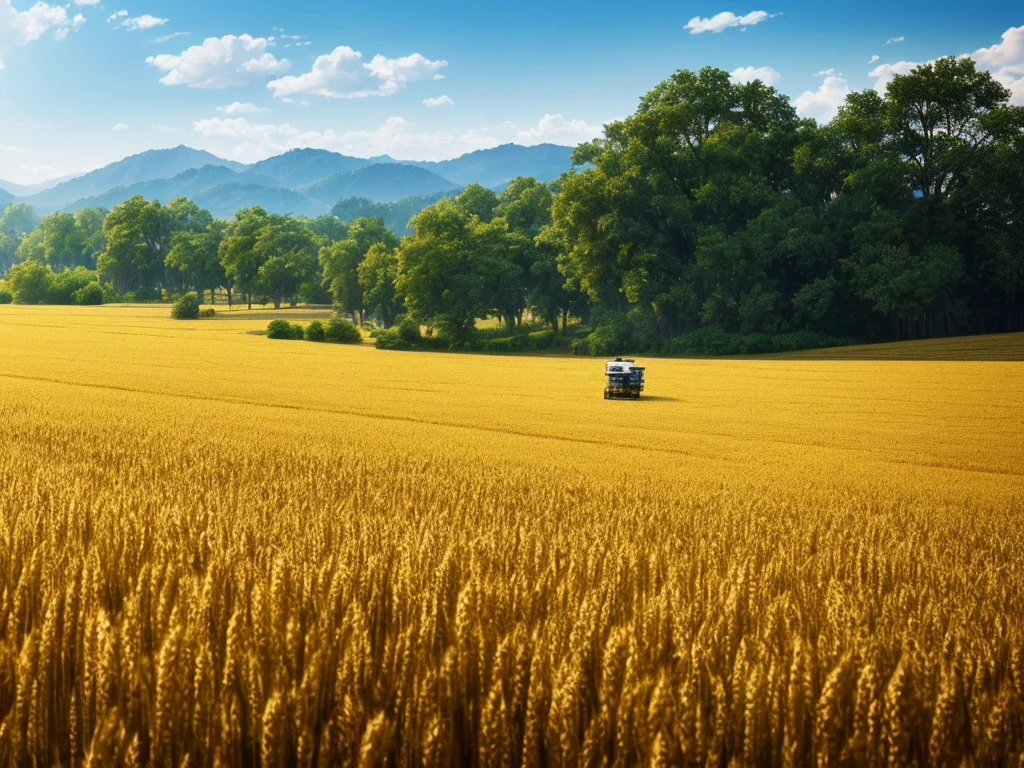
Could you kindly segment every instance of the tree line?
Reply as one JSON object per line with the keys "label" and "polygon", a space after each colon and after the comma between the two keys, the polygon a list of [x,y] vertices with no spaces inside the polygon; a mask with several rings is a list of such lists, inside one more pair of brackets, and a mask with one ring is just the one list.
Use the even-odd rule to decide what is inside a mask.
{"label": "tree line", "polygon": [[[277,306],[287,301],[332,301],[360,322],[370,318],[387,328],[403,315],[457,346],[473,343],[477,318],[495,317],[514,335],[529,317],[563,331],[573,318],[593,330],[593,349],[678,350],[711,333],[739,338],[802,333],[821,338],[898,339],[1024,329],[1024,108],[1009,105],[1010,92],[968,58],[944,58],[894,78],[883,95],[871,90],[850,94],[834,119],[825,125],[799,118],[788,98],[759,81],[737,84],[723,70],[679,71],[644,95],[635,114],[606,126],[603,137],[575,149],[573,170],[550,185],[520,177],[499,193],[474,184],[415,213],[403,238],[379,216],[299,218],[249,208],[221,222],[183,197],[166,205],[136,197],[110,210],[50,215],[35,223],[21,205],[9,207],[0,220],[0,257],[12,264],[9,286],[28,260],[59,269],[95,268],[98,280],[119,294],[167,289],[226,290],[229,297],[268,298]],[[335,213],[380,213],[365,201]]]}

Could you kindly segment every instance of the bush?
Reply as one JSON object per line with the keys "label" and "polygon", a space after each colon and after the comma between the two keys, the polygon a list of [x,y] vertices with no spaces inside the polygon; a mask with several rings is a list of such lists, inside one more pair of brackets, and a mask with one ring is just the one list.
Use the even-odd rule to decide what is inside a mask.
{"label": "bush", "polygon": [[11,304],[13,300],[12,294],[5,288],[0,288],[0,305],[7,304]]}
{"label": "bush", "polygon": [[314,320],[306,327],[304,335],[306,341],[321,342],[325,341],[325,328],[322,322],[318,320]]}
{"label": "bush", "polygon": [[104,290],[98,282],[93,281],[78,289],[71,294],[72,302],[77,305],[99,305],[103,304],[104,298]]}
{"label": "bush", "polygon": [[200,309],[199,314],[199,319],[213,318],[216,314],[216,310],[212,307],[205,307]]}
{"label": "bush", "polygon": [[301,340],[305,337],[303,327],[299,324],[294,324],[282,318],[271,321],[268,325],[267,330],[267,337],[274,339]]}
{"label": "bush", "polygon": [[171,313],[172,318],[182,320],[193,320],[199,318],[200,307],[198,297],[195,292],[189,292],[179,297],[174,303]]}
{"label": "bush", "polygon": [[[67,305],[79,303],[75,300],[75,294],[86,287],[91,283],[98,283],[97,273],[82,267],[78,267],[73,270],[67,269],[55,273],[51,272],[50,286],[45,303],[50,304]],[[102,300],[102,288],[100,296]]]}
{"label": "bush", "polygon": [[324,341],[332,343],[357,344],[362,342],[362,335],[357,327],[353,323],[337,317],[332,317],[326,325],[324,332]]}

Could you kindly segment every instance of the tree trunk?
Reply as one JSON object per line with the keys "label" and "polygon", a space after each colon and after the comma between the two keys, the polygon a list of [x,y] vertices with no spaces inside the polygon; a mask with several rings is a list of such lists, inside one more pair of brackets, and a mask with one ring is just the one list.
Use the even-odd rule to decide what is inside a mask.
{"label": "tree trunk", "polygon": [[251,291],[247,293],[247,305],[249,310],[253,309],[252,308],[252,296]]}

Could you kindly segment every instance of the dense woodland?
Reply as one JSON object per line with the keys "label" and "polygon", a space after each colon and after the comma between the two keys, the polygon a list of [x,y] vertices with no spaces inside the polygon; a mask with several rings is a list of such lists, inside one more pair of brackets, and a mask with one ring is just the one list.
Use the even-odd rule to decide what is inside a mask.
{"label": "dense woodland", "polygon": [[0,217],[0,298],[27,303],[95,303],[106,300],[150,300],[187,290],[226,291],[230,302],[333,303],[356,320],[389,327],[404,315],[456,348],[473,344],[478,318],[496,317],[513,336],[529,317],[559,331],[579,325],[593,330],[589,351],[685,349],[696,337],[771,338],[790,333],[812,340],[879,340],[1024,330],[1024,107],[1009,106],[1009,91],[968,59],[945,58],[893,79],[884,95],[871,91],[851,94],[835,119],[825,125],[799,118],[787,97],[762,83],[736,84],[722,70],[679,71],[645,95],[633,116],[606,126],[605,137],[576,148],[573,170],[551,185],[520,177],[499,193],[475,184],[412,215],[406,236],[401,221],[416,208],[342,200],[330,215],[311,220],[249,208],[222,222],[183,197],[163,204],[136,197],[112,208],[50,214],[39,219],[24,205],[10,205]]}

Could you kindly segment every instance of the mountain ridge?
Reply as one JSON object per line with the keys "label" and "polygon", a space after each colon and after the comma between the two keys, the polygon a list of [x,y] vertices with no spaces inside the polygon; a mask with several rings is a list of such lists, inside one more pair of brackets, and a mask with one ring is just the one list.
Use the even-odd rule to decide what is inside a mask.
{"label": "mountain ridge", "polygon": [[71,211],[86,207],[110,208],[137,194],[166,202],[184,194],[200,204],[200,197],[215,216],[234,215],[233,206],[261,205],[274,212],[320,215],[344,198],[360,197],[384,204],[411,197],[434,197],[440,194],[455,193],[472,182],[498,190],[518,175],[528,175],[547,183],[570,169],[572,147],[549,144],[530,146],[507,144],[441,161],[404,161],[385,155],[362,159],[323,149],[307,148],[295,149],[246,165],[182,145],[134,154],[96,170],[54,184],[32,194],[20,195],[0,186],[0,207],[13,202],[31,204],[40,216],[58,210]]}

